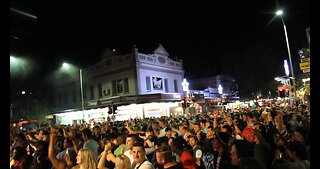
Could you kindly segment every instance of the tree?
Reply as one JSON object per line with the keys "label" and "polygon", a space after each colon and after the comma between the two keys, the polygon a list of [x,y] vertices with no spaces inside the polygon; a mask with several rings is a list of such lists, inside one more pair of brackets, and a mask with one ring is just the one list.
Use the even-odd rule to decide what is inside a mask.
{"label": "tree", "polygon": [[43,123],[46,119],[47,114],[48,116],[48,109],[47,102],[43,100],[39,100],[37,99],[28,102],[28,107],[26,113],[26,118],[29,119],[34,119],[38,120],[39,126],[39,128],[42,121]]}

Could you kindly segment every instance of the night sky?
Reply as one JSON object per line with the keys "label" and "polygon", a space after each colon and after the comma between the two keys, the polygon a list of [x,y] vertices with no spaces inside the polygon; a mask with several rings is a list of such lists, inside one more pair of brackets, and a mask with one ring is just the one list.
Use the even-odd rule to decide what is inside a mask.
{"label": "night sky", "polygon": [[12,0],[11,8],[24,10],[38,17],[35,21],[10,11],[11,25],[11,55],[22,56],[31,59],[35,65],[29,65],[29,68],[34,68],[26,79],[36,79],[46,76],[58,68],[64,60],[83,67],[96,63],[105,48],[116,49],[118,54],[128,54],[135,43],[140,53],[151,53],[161,43],[169,54],[171,58],[176,57],[183,60],[186,77],[191,79],[216,75],[220,73],[229,73],[242,79],[256,77],[260,84],[269,82],[276,76],[284,76],[283,60],[288,58],[283,26],[280,18],[276,18],[274,13],[279,7],[285,11],[283,18],[287,26],[288,35],[295,74],[301,73],[298,66],[299,59],[298,50],[308,46],[305,29],[310,27],[310,0],[304,1],[295,0],[289,1],[255,0],[218,3],[214,2],[206,3],[173,4],[163,1],[151,4],[138,4],[121,2],[101,4],[90,2],[43,0],[45,1],[32,1]]}

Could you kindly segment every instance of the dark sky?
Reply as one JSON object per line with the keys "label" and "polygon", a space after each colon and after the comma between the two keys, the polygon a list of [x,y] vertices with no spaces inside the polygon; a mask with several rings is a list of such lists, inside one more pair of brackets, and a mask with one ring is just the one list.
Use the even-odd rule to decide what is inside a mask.
{"label": "dark sky", "polygon": [[[274,18],[274,13],[277,7],[283,9],[285,13],[283,17],[286,23],[293,61],[299,60],[298,50],[307,46],[305,29],[310,26],[310,5],[309,0],[305,1],[298,0],[284,1],[263,0],[259,1],[254,0],[244,1],[225,1],[219,4],[215,1],[208,3],[173,4],[160,1],[150,4],[138,4],[123,2],[100,4],[89,1],[83,2],[66,0],[62,1],[49,0],[39,1],[31,1],[13,0],[11,4],[12,8],[28,11],[38,17],[35,21],[11,11],[11,54],[30,58],[38,66],[30,66],[30,68],[37,68],[32,75],[46,75],[59,67],[63,60],[82,66],[89,65],[98,61],[100,55],[105,48],[115,48],[119,54],[125,54],[131,51],[134,43],[141,53],[151,53],[161,43],[172,58],[177,57],[183,59],[187,77],[195,78],[205,76],[215,75],[225,70],[229,65],[222,61],[225,54],[231,51],[242,55],[255,45],[260,44],[265,47],[263,52],[272,50],[272,54],[277,64],[274,68],[282,72],[283,66],[283,60],[288,58],[283,28],[280,18]],[[298,63],[293,66],[298,71]],[[16,36],[20,39],[12,38]]]}

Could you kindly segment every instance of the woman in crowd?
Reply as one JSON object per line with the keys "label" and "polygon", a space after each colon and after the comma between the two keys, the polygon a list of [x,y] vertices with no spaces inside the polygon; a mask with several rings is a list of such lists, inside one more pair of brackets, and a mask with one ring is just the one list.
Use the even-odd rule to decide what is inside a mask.
{"label": "woman in crowd", "polygon": [[84,149],[80,149],[76,158],[77,160],[77,164],[79,164],[71,169],[97,169],[97,159],[90,149],[86,148],[82,148]]}
{"label": "woman in crowd", "polygon": [[130,160],[128,157],[123,154],[119,154],[116,158],[115,167],[114,169],[131,169],[131,165]]}

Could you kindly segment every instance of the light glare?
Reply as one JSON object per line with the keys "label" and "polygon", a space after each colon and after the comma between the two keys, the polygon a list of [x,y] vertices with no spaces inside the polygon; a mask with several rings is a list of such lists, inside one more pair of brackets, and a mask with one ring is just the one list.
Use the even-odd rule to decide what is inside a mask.
{"label": "light glare", "polygon": [[283,11],[282,10],[278,10],[276,13],[277,16],[281,16],[283,13]]}

